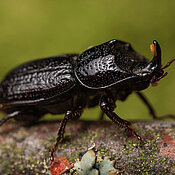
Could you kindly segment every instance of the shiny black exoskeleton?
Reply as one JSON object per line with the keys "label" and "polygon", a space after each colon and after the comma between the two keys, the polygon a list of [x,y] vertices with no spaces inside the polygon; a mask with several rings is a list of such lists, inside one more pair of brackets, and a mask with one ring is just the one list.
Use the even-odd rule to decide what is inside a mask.
{"label": "shiny black exoskeleton", "polygon": [[51,161],[54,161],[54,154],[58,146],[58,144],[63,136],[66,124],[69,119],[76,119],[80,117],[84,108],[87,107],[92,107],[99,104],[103,113],[105,113],[112,121],[120,126],[125,127],[132,135],[136,136],[139,141],[142,138],[134,132],[130,126],[129,122],[120,118],[114,111],[116,100],[125,100],[130,93],[137,92],[138,96],[144,101],[153,117],[157,118],[153,109],[144,96],[138,91],[140,91],[146,88],[151,84],[156,85],[158,81],[166,75],[163,70],[171,64],[174,60],[170,61],[166,66],[162,67],[161,64],[161,50],[157,41],[153,41],[151,48],[154,56],[151,62],[148,59],[134,51],[130,44],[119,40],[112,40],[105,43],[87,50],[80,55],[76,54],[68,54],[36,60],[21,65],[9,72],[0,85],[0,111],[1,111],[7,114],[0,122],[0,126],[8,120],[12,118],[19,120],[33,121],[37,120],[45,114],[49,113],[54,114],[58,114],[65,113],[65,117],[61,122],[60,128],[57,134],[57,139],[51,153]]}

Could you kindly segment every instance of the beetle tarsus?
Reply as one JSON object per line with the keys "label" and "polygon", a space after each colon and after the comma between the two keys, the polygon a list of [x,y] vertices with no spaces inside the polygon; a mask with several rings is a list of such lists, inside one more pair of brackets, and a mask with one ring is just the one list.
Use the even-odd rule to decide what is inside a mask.
{"label": "beetle tarsus", "polygon": [[143,141],[141,137],[141,136],[138,135],[133,129],[128,126],[128,127],[125,129],[131,133],[131,135],[135,136],[139,142],[140,141],[142,144],[143,142]]}
{"label": "beetle tarsus", "polygon": [[170,119],[174,119],[175,121],[175,115],[170,114],[168,115],[161,116],[159,117],[154,118],[158,120]]}

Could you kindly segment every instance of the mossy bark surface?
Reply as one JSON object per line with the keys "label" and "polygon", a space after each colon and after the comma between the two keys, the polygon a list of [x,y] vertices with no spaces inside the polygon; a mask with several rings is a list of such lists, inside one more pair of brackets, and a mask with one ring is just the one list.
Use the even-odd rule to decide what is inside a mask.
{"label": "mossy bark surface", "polygon": [[[83,153],[87,151],[87,149],[93,146],[98,150],[98,154],[103,157],[108,157],[112,160],[115,160],[115,168],[119,170],[123,174],[175,174],[175,121],[157,121],[137,122],[133,122],[132,127],[141,136],[144,141],[144,144],[140,144],[134,137],[129,135],[125,130],[118,127],[110,121],[76,121],[67,123],[66,132],[64,138],[61,142],[56,153],[56,157],[66,157],[70,162],[74,163],[82,157]],[[57,130],[59,127],[59,122],[53,121],[55,122],[42,122],[32,125],[25,125],[15,122],[9,122],[0,128],[0,174],[12,174],[16,175],[20,174],[50,174],[49,163],[50,151],[55,141]]]}

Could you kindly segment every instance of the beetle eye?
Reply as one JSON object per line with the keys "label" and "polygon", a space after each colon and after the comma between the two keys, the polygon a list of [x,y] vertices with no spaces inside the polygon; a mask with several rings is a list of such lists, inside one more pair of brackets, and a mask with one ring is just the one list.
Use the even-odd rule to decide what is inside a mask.
{"label": "beetle eye", "polygon": [[149,73],[147,72],[143,72],[142,74],[142,78],[144,81],[148,81],[150,78]]}

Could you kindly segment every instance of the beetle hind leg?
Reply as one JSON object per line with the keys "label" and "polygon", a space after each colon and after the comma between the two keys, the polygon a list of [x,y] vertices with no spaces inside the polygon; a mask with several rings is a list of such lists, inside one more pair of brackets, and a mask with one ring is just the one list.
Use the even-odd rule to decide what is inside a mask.
{"label": "beetle hind leg", "polygon": [[9,120],[17,117],[20,113],[20,111],[17,111],[13,112],[9,114],[8,114],[3,118],[0,120],[0,126],[1,126]]}
{"label": "beetle hind leg", "polygon": [[113,100],[106,96],[102,96],[102,98],[100,100],[100,105],[101,109],[113,122],[121,127],[123,127],[128,131],[140,141],[142,142],[142,140],[140,136],[130,127],[131,123],[125,120],[124,120],[117,115],[117,114],[112,111],[114,111],[114,107],[112,106],[116,105],[111,103]]}

